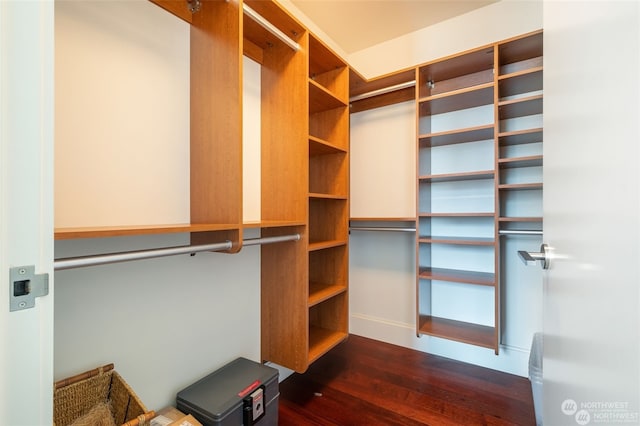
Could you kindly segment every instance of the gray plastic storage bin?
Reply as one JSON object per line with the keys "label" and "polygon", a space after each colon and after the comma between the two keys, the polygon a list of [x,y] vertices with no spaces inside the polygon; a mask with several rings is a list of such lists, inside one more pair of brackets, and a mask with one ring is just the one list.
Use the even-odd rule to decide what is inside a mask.
{"label": "gray plastic storage bin", "polygon": [[529,361],[529,377],[532,388],[536,425],[541,426],[543,423],[542,417],[543,409],[542,391],[543,383],[543,337],[542,333],[535,333],[533,338]]}
{"label": "gray plastic storage bin", "polygon": [[205,426],[237,426],[241,425],[248,426],[255,424],[267,426],[278,425],[278,399],[279,395],[278,370],[243,358],[239,358],[210,374],[184,389],[178,392],[176,399],[178,409],[187,414],[191,414]]}

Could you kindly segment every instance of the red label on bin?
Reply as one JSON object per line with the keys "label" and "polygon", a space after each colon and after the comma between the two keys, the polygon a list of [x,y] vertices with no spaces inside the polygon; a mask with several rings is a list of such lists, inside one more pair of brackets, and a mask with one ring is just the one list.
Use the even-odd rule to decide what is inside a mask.
{"label": "red label on bin", "polygon": [[248,386],[239,392],[238,395],[240,397],[244,397],[252,391],[256,389],[262,383],[258,380],[256,380]]}

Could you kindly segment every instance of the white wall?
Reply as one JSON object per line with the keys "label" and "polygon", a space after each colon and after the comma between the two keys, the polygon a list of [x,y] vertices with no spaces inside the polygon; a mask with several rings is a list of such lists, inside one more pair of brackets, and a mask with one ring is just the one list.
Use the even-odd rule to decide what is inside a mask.
{"label": "white wall", "polygon": [[[538,250],[540,237],[510,237],[503,242],[502,344],[499,357],[491,350],[427,336],[416,338],[416,315],[415,240],[413,236],[398,232],[352,232],[350,238],[350,332],[357,334],[523,376],[527,376],[529,351],[533,333],[542,329],[542,278],[538,268],[526,268],[515,256],[516,249]],[[415,215],[415,108],[413,102],[352,114],[351,119],[351,215],[358,217],[406,217]],[[359,71],[370,77],[391,72],[542,28],[542,6],[540,2],[502,1],[456,18],[353,54],[348,59]],[[473,296],[472,304],[447,305],[448,314],[465,317],[479,323],[493,323],[493,293]],[[432,168],[443,166],[443,170],[429,170],[422,173],[439,173],[465,167],[460,158],[448,156],[447,147],[438,148],[438,161],[432,160]],[[489,304],[489,310],[474,309],[479,296]],[[456,288],[438,288],[439,293],[451,298]],[[492,159],[489,164],[475,169],[493,168]],[[464,120],[484,119],[482,114]]]}
{"label": "white wall", "polygon": [[122,2],[96,2],[56,1],[56,68],[55,72],[56,98],[55,219],[57,227],[72,226],[139,224],[189,223],[189,26],[145,0]]}
{"label": "white wall", "polygon": [[348,62],[363,75],[368,78],[385,74],[494,42],[542,28],[542,2],[538,0],[502,0],[463,15],[388,41],[352,54],[347,57]]}
{"label": "white wall", "polygon": [[[56,2],[56,226],[189,222],[189,26],[147,1],[106,2]],[[174,403],[176,391],[239,356],[260,360],[260,247],[248,247],[233,255],[214,253],[172,257],[56,272],[54,371],[56,380],[111,362],[151,410]],[[61,241],[55,243],[55,258],[189,244],[188,234]],[[245,166],[252,174],[259,165],[259,65],[245,61],[246,88],[245,99],[245,131],[251,141],[245,150]],[[245,177],[245,220],[259,220],[259,174]],[[255,230],[245,233],[245,238],[257,237]]]}
{"label": "white wall", "polygon": [[414,141],[416,136],[415,115],[415,103],[412,101],[351,115],[350,122],[351,129],[350,134],[351,173],[350,184],[350,217],[413,217],[415,213],[415,186],[416,182]]}

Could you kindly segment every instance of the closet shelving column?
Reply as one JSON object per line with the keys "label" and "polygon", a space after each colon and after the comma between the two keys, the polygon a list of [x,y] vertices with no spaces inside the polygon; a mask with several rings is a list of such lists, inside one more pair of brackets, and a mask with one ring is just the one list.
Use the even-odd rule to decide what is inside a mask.
{"label": "closet shelving column", "polygon": [[273,1],[249,1],[245,4],[301,47],[297,50],[286,44],[245,14],[243,27],[245,55],[261,64],[261,221],[247,226],[259,227],[262,238],[296,233],[301,235],[300,241],[263,245],[261,249],[261,358],[300,372],[305,371],[308,365],[308,289],[307,236],[308,116],[307,62],[308,40],[306,29]]}
{"label": "closet shelving column", "polygon": [[500,175],[497,185],[499,193],[499,217],[496,225],[497,229],[516,230],[542,230],[542,172],[543,160],[542,151],[543,131],[542,127],[543,99],[542,89],[543,63],[543,45],[542,30],[534,32],[498,43],[499,68],[496,78],[498,88],[496,101],[498,124],[497,130],[498,150],[496,157],[496,165]]}
{"label": "closet shelving column", "polygon": [[308,216],[309,236],[308,251],[309,273],[309,339],[308,362],[312,362],[347,337],[348,333],[348,228],[349,206],[349,113],[348,105],[349,71],[347,64],[311,33],[309,39],[309,68],[308,79],[309,101],[309,130],[308,139],[309,147]]}
{"label": "closet shelving column", "polygon": [[[495,219],[494,74],[494,48],[489,46],[439,60],[418,67],[416,76],[417,128],[417,233],[416,245],[417,285],[417,334],[434,336],[498,350],[498,307],[497,274],[495,268],[496,244],[494,223]],[[481,318],[466,316],[467,310],[472,310]]]}

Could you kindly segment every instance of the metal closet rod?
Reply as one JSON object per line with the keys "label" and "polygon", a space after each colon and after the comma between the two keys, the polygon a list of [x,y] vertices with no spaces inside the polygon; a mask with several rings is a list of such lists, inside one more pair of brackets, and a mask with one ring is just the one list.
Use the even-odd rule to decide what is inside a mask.
{"label": "metal closet rod", "polygon": [[350,227],[349,230],[352,231],[385,231],[406,232],[415,232],[417,228],[411,228],[391,227]]}
{"label": "metal closet rod", "polygon": [[380,95],[415,86],[417,81],[413,80],[408,82],[402,83],[387,87],[375,90],[358,95],[354,96],[349,99],[350,102],[353,102]]}
{"label": "metal closet rod", "polygon": [[499,230],[499,234],[502,235],[543,235],[543,231],[537,230]]}
{"label": "metal closet rod", "polygon": [[[201,252],[221,251],[230,249],[232,246],[232,242],[228,240],[219,243],[189,246],[182,246],[114,253],[78,257],[54,259],[54,271],[62,270],[130,261],[162,257],[185,254],[193,254]],[[289,235],[249,239],[243,241],[243,246],[248,246],[301,240],[300,234],[293,234]]]}
{"label": "metal closet rod", "polygon": [[250,7],[243,3],[243,13],[248,16],[257,23],[291,48],[296,51],[300,51],[301,49],[300,45],[289,37],[279,29],[272,24],[266,19],[252,9]]}

